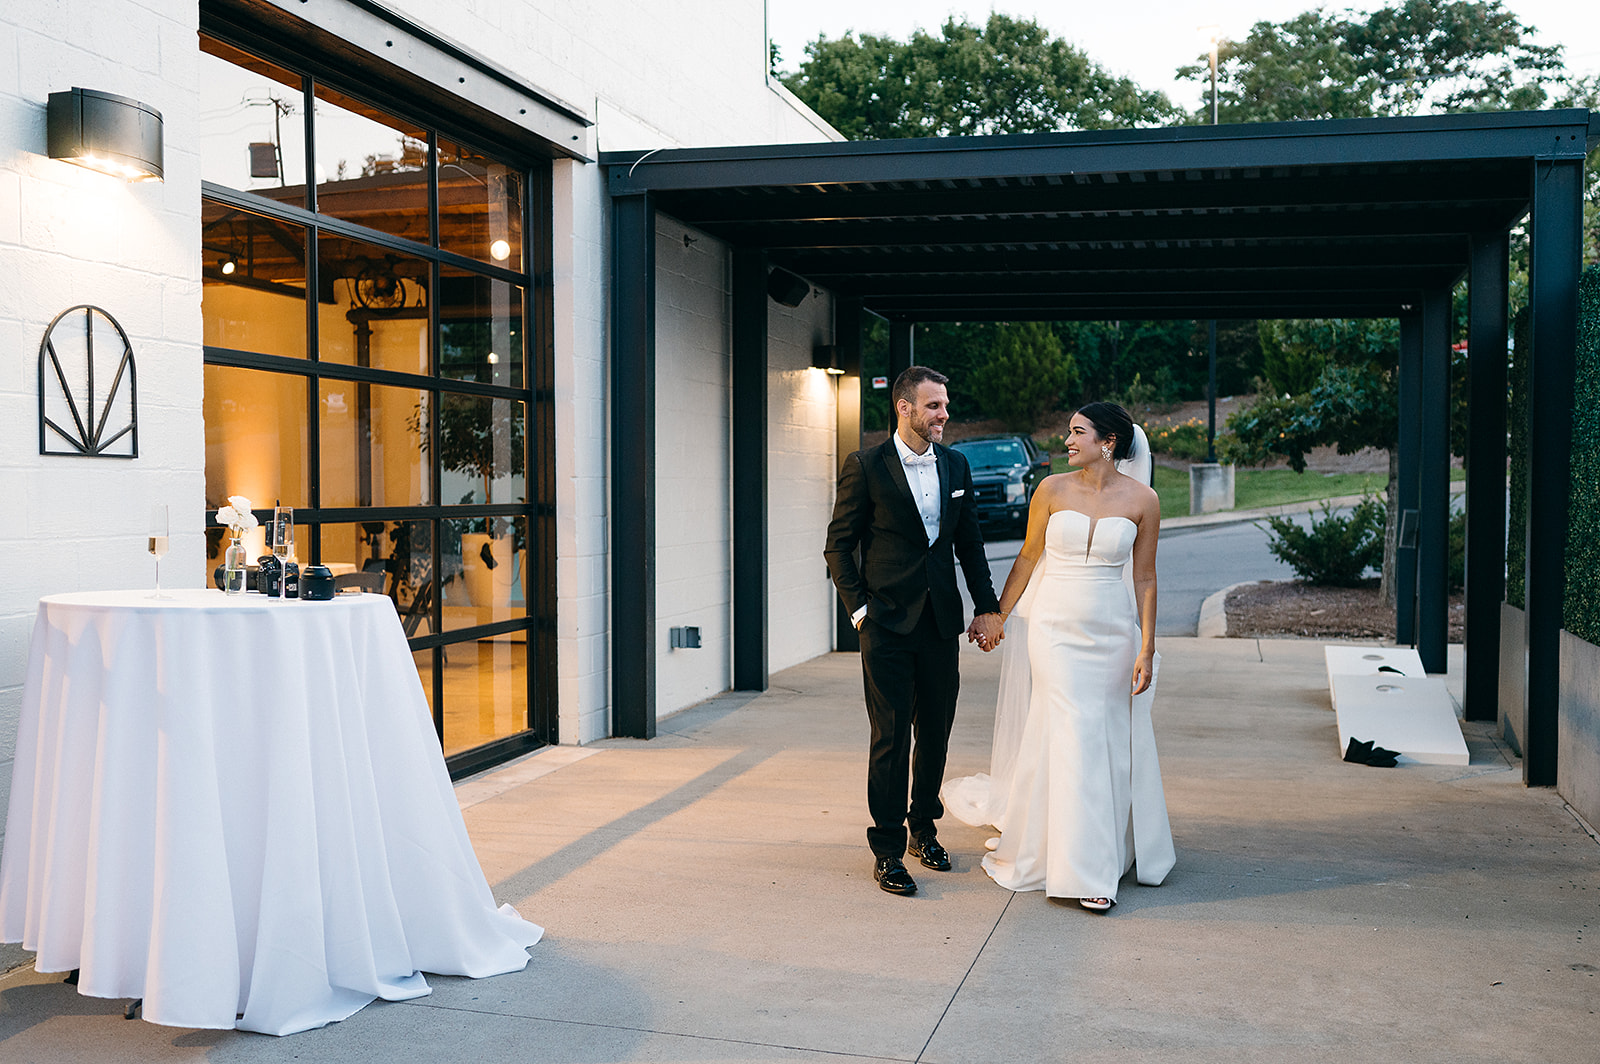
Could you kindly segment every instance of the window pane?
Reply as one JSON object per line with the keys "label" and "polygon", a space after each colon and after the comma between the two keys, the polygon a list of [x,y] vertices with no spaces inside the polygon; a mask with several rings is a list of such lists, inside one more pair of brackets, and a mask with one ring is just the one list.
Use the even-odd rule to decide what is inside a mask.
{"label": "window pane", "polygon": [[393,542],[389,534],[394,523],[381,521],[356,523],[324,523],[318,526],[320,537],[320,561],[331,569],[336,578],[364,572],[369,578],[371,586],[361,589],[370,593],[389,594],[393,586],[390,559],[393,554]]}
{"label": "window pane", "polygon": [[412,652],[421,685],[429,706],[430,716],[436,712],[434,705],[433,672],[434,650],[429,649]]}
{"label": "window pane", "polygon": [[445,631],[527,617],[524,596],[527,551],[526,518],[495,517],[442,520],[441,525],[441,566],[445,573],[446,592],[441,624]]}
{"label": "window pane", "polygon": [[442,648],[444,688],[444,754],[448,756],[527,729],[527,645],[522,632],[487,640],[446,645]]}
{"label": "window pane", "polygon": [[[426,520],[364,523],[359,526],[365,538],[353,556],[362,558],[362,567],[366,568],[374,558],[380,558],[388,577],[386,591],[395,602],[407,639],[436,633],[433,622],[436,588],[432,563],[432,521]],[[329,548],[325,540],[324,557],[330,559]],[[324,529],[335,529],[340,526],[328,525]]]}
{"label": "window pane", "polygon": [[451,142],[439,141],[439,175],[440,245],[443,249],[514,270],[522,270],[523,172]]}
{"label": "window pane", "polygon": [[423,374],[430,373],[428,308],[429,265],[422,259],[390,252],[369,244],[323,234],[318,243],[319,281],[319,356],[323,361]]}
{"label": "window pane", "polygon": [[200,41],[198,84],[206,87],[196,129],[202,179],[295,206],[305,206],[304,97],[301,76],[202,35]]}
{"label": "window pane", "polygon": [[517,401],[443,392],[439,397],[439,459],[442,475],[441,501],[444,505],[463,504],[515,503],[525,501],[524,470],[524,438],[525,404]]}
{"label": "window pane", "polygon": [[[309,504],[307,481],[306,380],[298,376],[211,365],[205,365],[203,410],[206,438],[206,508],[215,510],[234,494],[248,497],[256,509],[270,509],[276,501],[301,508]],[[245,540],[252,559],[264,552],[264,534],[258,527]]]}
{"label": "window pane", "polygon": [[422,456],[426,434],[425,393],[415,390],[323,378],[320,385],[321,506],[328,507],[429,505],[430,480]]}
{"label": "window pane", "polygon": [[305,263],[306,234],[304,229],[204,200],[202,219],[202,306],[204,343],[209,346],[298,358],[306,358]]}
{"label": "window pane", "polygon": [[383,111],[317,84],[314,108],[316,210],[322,213],[425,244],[431,243],[428,209],[427,134],[421,127],[406,123]]}
{"label": "window pane", "polygon": [[441,343],[439,375],[449,378],[518,387],[523,387],[523,330],[522,325],[523,287],[448,267],[441,269],[440,290]]}

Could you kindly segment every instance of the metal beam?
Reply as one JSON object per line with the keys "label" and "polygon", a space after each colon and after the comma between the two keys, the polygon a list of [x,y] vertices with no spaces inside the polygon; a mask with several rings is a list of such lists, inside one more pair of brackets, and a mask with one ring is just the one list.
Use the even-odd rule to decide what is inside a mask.
{"label": "metal beam", "polygon": [[1144,211],[1098,216],[1039,218],[1011,217],[916,221],[883,221],[792,223],[777,225],[746,223],[703,226],[709,232],[731,243],[754,242],[770,249],[937,247],[982,247],[994,245],[1085,244],[1112,242],[1265,239],[1330,239],[1355,236],[1463,236],[1492,222],[1508,224],[1521,214],[1521,202],[1510,202],[1503,212],[1492,216],[1470,208],[1416,207],[1406,211],[1316,209],[1303,211],[1219,212],[1203,214],[1168,214],[1158,196],[1153,196]]}
{"label": "metal beam", "polygon": [[1372,165],[1458,165],[1464,161],[1532,158],[1548,152],[1553,144],[1572,144],[1581,159],[1589,136],[1587,111],[1474,113],[1414,118],[1316,121],[1151,129],[859,142],[836,142],[604,154],[613,193],[649,188],[682,190],[748,186],[779,188],[881,182],[963,182],[1058,175],[1102,175],[1122,179],[1209,170],[1255,178],[1276,168],[1310,166],[1346,169]]}
{"label": "metal beam", "polygon": [[1417,482],[1419,518],[1417,560],[1417,649],[1425,670],[1430,673],[1447,672],[1449,541],[1450,500],[1449,493],[1450,453],[1449,427],[1451,342],[1451,291],[1447,287],[1428,291],[1423,300],[1420,405],[1420,443]]}
{"label": "metal beam", "polygon": [[1419,469],[1421,454],[1422,369],[1423,355],[1423,318],[1420,299],[1413,309],[1399,318],[1398,416],[1396,508],[1397,540],[1393,583],[1396,591],[1396,643],[1416,644],[1417,549],[1414,540],[1419,501]]}
{"label": "metal beam", "polygon": [[1066,295],[1127,296],[1159,293],[1165,297],[1194,296],[1216,294],[1302,294],[1414,290],[1448,285],[1462,270],[1464,263],[1425,270],[1409,266],[1373,265],[1340,269],[1263,270],[1257,271],[1195,269],[1182,271],[1155,269],[1137,272],[1063,274],[1036,272],[966,274],[959,271],[914,273],[905,275],[840,277],[836,286],[863,297],[908,296],[946,297],[954,296],[989,298],[998,295]]}
{"label": "metal beam", "polygon": [[805,185],[778,192],[706,191],[663,194],[662,210],[710,225],[745,222],[810,222],[899,218],[968,218],[981,215],[1031,215],[1070,212],[1129,211],[1148,209],[1154,196],[1165,210],[1265,210],[1287,207],[1384,205],[1386,209],[1409,206],[1474,205],[1495,208],[1509,200],[1527,201],[1527,177],[1523,168],[1502,166],[1388,173],[1330,173],[1326,170],[1300,171],[1266,180],[1220,180],[1212,174],[1172,174],[1168,180],[1106,183],[1093,176],[1018,183],[970,185],[953,189],[861,188],[817,190]]}
{"label": "metal beam", "polygon": [[1527,734],[1524,745],[1524,779],[1529,785],[1550,786],[1557,784],[1560,635],[1563,620],[1573,394],[1576,366],[1577,321],[1582,221],[1582,158],[1535,159],[1534,194],[1530,228],[1530,372],[1529,497],[1526,537],[1526,685]]}
{"label": "metal beam", "polygon": [[[865,315],[860,299],[840,298],[835,303],[835,342],[838,354],[837,365],[844,373],[837,377],[835,454],[840,467],[848,456],[861,448],[862,400],[862,352]],[[859,635],[842,600],[835,594],[836,624],[835,651],[859,652]]]}
{"label": "metal beam", "polygon": [[649,194],[618,197],[613,200],[612,449],[612,521],[611,554],[613,735],[652,739],[656,731],[655,534],[655,211]]}
{"label": "metal beam", "polygon": [[[888,371],[891,388],[899,375],[914,363],[914,336],[915,324],[908,320],[890,320]],[[897,429],[897,413],[891,389],[890,406],[890,431]]]}
{"label": "metal beam", "polygon": [[766,258],[758,248],[736,247],[732,254],[732,351],[731,384],[732,415],[733,685],[734,690],[765,690],[768,685],[768,458],[768,303]]}
{"label": "metal beam", "polygon": [[1156,266],[1165,271],[1201,270],[1270,271],[1304,269],[1363,268],[1371,265],[1461,269],[1467,264],[1459,238],[1418,238],[1399,241],[1370,237],[1309,243],[1263,240],[1246,243],[1203,242],[1161,247],[1093,247],[1067,251],[1057,248],[989,250],[985,249],[793,250],[773,255],[773,260],[816,283],[830,283],[833,279],[899,275],[924,272],[961,274],[1048,272],[1059,274],[1132,272],[1143,273]]}
{"label": "metal beam", "polygon": [[1420,300],[1420,295],[1409,297],[1395,296],[1367,302],[1349,301],[1317,304],[1294,302],[1272,305],[1239,302],[1232,304],[1217,300],[1176,304],[1109,301],[1069,305],[1042,301],[996,305],[955,307],[939,305],[938,301],[883,306],[874,301],[865,301],[869,310],[889,321],[939,322],[1161,320],[1196,319],[1214,314],[1220,319],[1354,318],[1393,318],[1401,312],[1402,301]]}
{"label": "metal beam", "polygon": [[1508,262],[1509,240],[1506,231],[1475,235],[1471,242],[1468,339],[1468,420],[1466,468],[1465,641],[1464,711],[1467,720],[1496,720],[1498,715],[1500,616],[1505,590],[1507,485],[1504,441],[1507,430]]}

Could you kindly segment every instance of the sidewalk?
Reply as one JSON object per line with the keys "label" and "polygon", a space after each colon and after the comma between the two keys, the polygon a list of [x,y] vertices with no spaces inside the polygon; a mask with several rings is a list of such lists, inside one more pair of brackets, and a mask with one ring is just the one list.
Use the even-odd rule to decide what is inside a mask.
{"label": "sidewalk", "polygon": [[[941,833],[957,864],[950,874],[912,868],[922,892],[907,900],[876,890],[863,832],[866,728],[856,656],[833,654],[776,675],[769,693],[720,697],[664,721],[659,738],[544,751],[457,788],[478,853],[496,894],[548,929],[526,972],[480,981],[433,977],[431,998],[372,1006],[339,1025],[286,1038],[164,1028],[121,1019],[122,1002],[83,999],[53,976],[21,971],[0,982],[0,1058],[8,1062],[189,1061],[619,1062],[624,1061],[1228,1062],[1592,1062],[1600,1028],[1600,847],[1550,790],[1530,790],[1487,726],[1467,725],[1471,766],[1377,769],[1340,762],[1318,642],[1167,639],[1156,721],[1179,864],[1160,889],[1126,883],[1111,915],[995,887],[976,866],[987,832],[948,822]],[[963,774],[986,767],[998,659],[969,649],[950,770]]]}

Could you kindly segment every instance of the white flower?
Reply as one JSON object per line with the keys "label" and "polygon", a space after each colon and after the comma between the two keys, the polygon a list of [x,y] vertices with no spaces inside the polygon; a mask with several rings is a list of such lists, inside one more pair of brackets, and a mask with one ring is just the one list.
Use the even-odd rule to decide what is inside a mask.
{"label": "white flower", "polygon": [[258,521],[252,512],[250,500],[244,496],[229,496],[229,503],[219,508],[216,515],[217,523],[230,527],[236,534],[257,527]]}

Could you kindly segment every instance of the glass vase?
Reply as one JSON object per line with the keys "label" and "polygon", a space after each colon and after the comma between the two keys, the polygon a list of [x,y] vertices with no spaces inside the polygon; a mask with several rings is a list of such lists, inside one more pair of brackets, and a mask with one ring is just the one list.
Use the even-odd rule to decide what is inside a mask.
{"label": "glass vase", "polygon": [[227,547],[224,555],[223,578],[223,591],[229,595],[238,595],[245,592],[248,563],[248,556],[240,535],[236,534]]}

